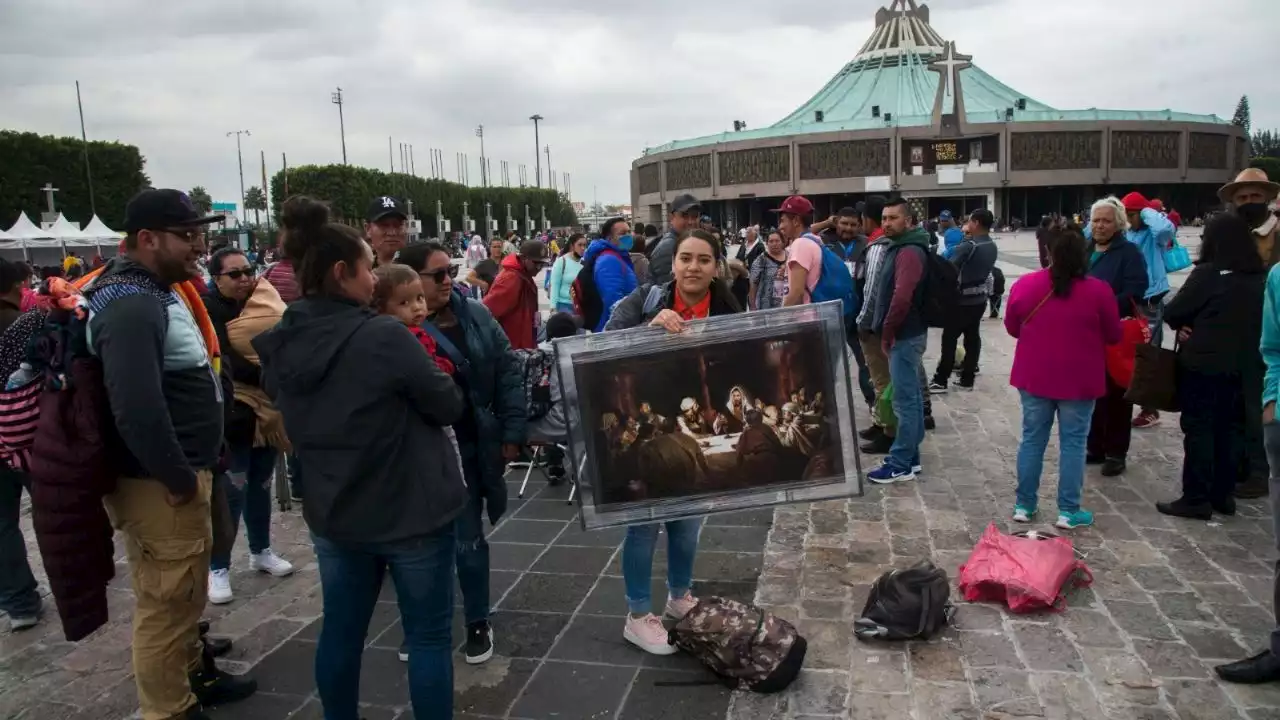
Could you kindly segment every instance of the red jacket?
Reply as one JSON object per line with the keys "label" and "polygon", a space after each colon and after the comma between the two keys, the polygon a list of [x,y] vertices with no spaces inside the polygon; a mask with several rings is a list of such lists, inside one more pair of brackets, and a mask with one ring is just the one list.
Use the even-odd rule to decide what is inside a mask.
{"label": "red jacket", "polygon": [[508,255],[501,263],[502,269],[482,301],[504,330],[513,349],[535,349],[537,345],[535,327],[535,319],[538,308],[537,289],[535,281],[523,268],[518,255]]}

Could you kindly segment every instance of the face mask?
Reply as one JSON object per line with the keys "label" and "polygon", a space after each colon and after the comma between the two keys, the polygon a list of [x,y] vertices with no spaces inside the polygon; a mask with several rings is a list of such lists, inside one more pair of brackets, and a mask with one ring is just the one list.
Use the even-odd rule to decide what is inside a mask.
{"label": "face mask", "polygon": [[634,247],[634,237],[630,233],[617,238],[617,247],[624,252],[628,252]]}
{"label": "face mask", "polygon": [[1250,228],[1259,228],[1269,221],[1267,217],[1271,215],[1267,203],[1248,203],[1236,207],[1236,214],[1241,218],[1247,222]]}

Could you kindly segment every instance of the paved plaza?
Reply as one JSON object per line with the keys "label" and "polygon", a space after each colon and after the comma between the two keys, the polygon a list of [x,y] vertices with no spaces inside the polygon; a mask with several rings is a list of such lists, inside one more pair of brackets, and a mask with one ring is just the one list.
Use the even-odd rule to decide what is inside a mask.
{"label": "paved plaza", "polygon": [[[695,568],[696,593],[755,601],[797,624],[810,643],[804,673],[791,689],[774,697],[729,692],[718,685],[672,686],[662,682],[706,679],[703,669],[685,656],[651,657],[631,647],[621,637],[625,607],[619,560],[622,530],[582,532],[565,487],[549,488],[537,472],[524,501],[514,499],[523,471],[508,476],[512,511],[492,532],[496,656],[485,665],[468,668],[457,654],[455,710],[458,718],[733,720],[1018,720],[1029,718],[1100,720],[1280,720],[1280,686],[1233,687],[1215,681],[1210,667],[1260,650],[1274,622],[1271,614],[1274,544],[1266,501],[1242,502],[1238,516],[1208,523],[1159,516],[1153,502],[1177,496],[1182,453],[1175,415],[1153,430],[1135,431],[1126,475],[1106,480],[1090,467],[1083,505],[1096,513],[1096,527],[1070,532],[1095,577],[1094,587],[1070,593],[1065,613],[1015,616],[995,606],[958,603],[954,626],[929,642],[866,644],[853,639],[852,624],[874,579],[886,570],[930,557],[953,576],[989,522],[1008,530],[1020,420],[1017,393],[1007,385],[1014,344],[997,321],[986,321],[981,373],[975,392],[934,396],[935,429],[921,447],[925,474],[915,483],[869,489],[863,498],[717,516],[707,522]],[[262,688],[252,700],[212,712],[217,719],[269,720],[322,718],[311,671],[322,616],[317,565],[300,515],[296,510],[273,518],[273,547],[299,569],[282,580],[249,571],[242,538],[232,573],[235,602],[207,608],[214,634],[233,638],[236,647],[221,663],[230,672],[252,672]],[[65,643],[55,613],[34,631],[0,635],[0,720],[110,720],[133,717],[138,706],[130,669],[128,572],[121,558],[110,593],[112,621],[87,641]],[[409,719],[405,668],[395,656],[402,635],[393,591],[388,586],[370,624],[362,677],[363,715],[370,720]],[[1008,282],[1037,263],[1033,238],[998,238]],[[1042,505],[1051,510],[1056,489],[1056,440],[1046,458]],[[34,569],[45,587],[29,519],[24,518]],[[661,601],[664,553],[655,560],[654,596]],[[925,362],[937,360],[936,334]],[[459,614],[453,632],[461,641]]]}

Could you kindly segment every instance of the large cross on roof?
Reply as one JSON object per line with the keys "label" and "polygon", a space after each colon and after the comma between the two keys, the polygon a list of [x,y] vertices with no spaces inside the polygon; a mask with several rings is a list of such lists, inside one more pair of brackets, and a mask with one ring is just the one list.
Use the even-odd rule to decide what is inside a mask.
{"label": "large cross on roof", "polygon": [[940,73],[943,83],[942,88],[945,91],[941,94],[941,98],[952,97],[952,108],[940,108],[943,113],[957,112],[960,104],[958,97],[960,92],[958,72],[963,69],[971,67],[972,55],[961,55],[956,52],[956,46],[954,42],[946,42],[944,55],[935,59],[927,65],[929,70]]}

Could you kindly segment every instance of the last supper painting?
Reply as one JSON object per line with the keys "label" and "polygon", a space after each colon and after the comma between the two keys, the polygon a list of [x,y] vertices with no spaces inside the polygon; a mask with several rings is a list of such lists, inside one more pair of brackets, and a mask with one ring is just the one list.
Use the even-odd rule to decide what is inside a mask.
{"label": "last supper painting", "polygon": [[836,390],[827,339],[819,322],[772,329],[767,337],[723,338],[700,346],[661,350],[650,345],[629,356],[573,363],[588,451],[598,485],[592,502],[602,511],[654,501],[846,482],[836,407]]}

